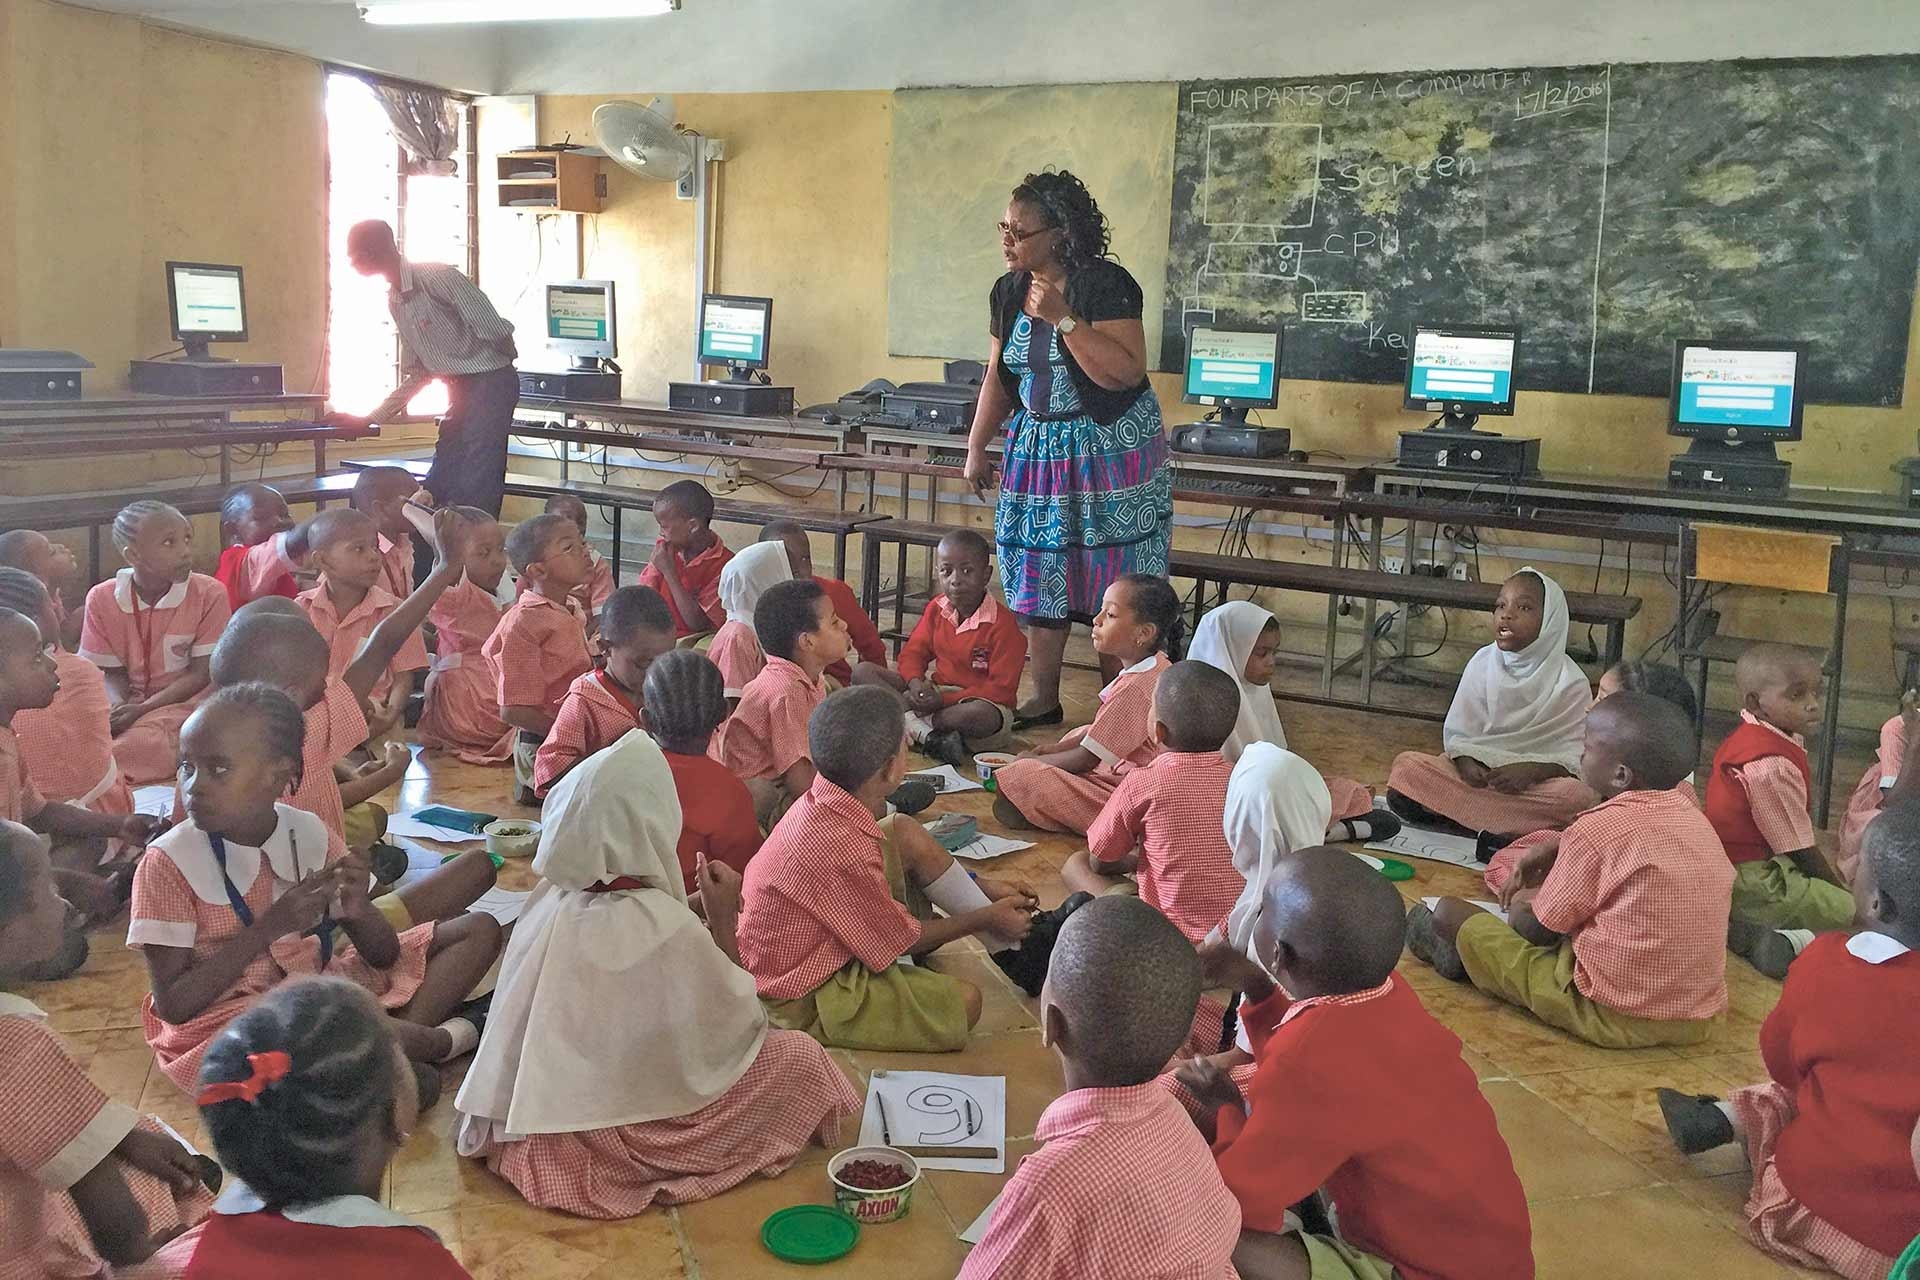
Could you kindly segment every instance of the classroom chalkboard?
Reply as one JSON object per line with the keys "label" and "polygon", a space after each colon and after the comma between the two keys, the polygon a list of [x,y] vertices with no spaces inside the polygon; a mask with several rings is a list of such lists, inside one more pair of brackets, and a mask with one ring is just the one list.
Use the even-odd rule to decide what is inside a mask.
{"label": "classroom chalkboard", "polygon": [[1407,330],[1416,322],[1517,324],[1523,334],[1518,383],[1524,389],[1666,395],[1675,338],[1749,336],[1810,341],[1809,398],[1820,403],[1880,406],[1900,404],[1920,247],[1920,58],[1893,57],[1803,61],[1633,64],[1463,72],[1369,74],[1305,81],[1193,81],[1180,86],[1160,368],[1183,368],[1186,333],[1198,324],[1283,324],[1285,377],[1377,383],[1402,379]]}

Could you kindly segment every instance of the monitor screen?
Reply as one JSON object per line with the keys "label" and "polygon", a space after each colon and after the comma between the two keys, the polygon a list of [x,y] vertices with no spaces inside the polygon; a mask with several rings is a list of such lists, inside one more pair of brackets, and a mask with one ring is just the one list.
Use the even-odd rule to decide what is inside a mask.
{"label": "monitor screen", "polygon": [[703,300],[699,338],[699,357],[702,362],[756,368],[766,368],[772,301],[768,298],[707,295]]}
{"label": "monitor screen", "polygon": [[1672,398],[1672,425],[1678,433],[1753,439],[1797,439],[1800,427],[1807,348],[1806,343],[1685,340],[1677,343]]}
{"label": "monitor screen", "polygon": [[247,336],[242,271],[238,266],[169,262],[166,267],[174,337],[184,339],[189,338],[244,340]]}
{"label": "monitor screen", "polygon": [[1278,404],[1278,374],[1281,338],[1278,329],[1235,331],[1201,327],[1190,334],[1185,381],[1185,397],[1200,403],[1228,403],[1242,407],[1275,408]]}
{"label": "monitor screen", "polygon": [[615,318],[615,292],[613,281],[576,280],[552,283],[546,286],[546,324],[548,344],[552,349],[576,355],[610,357],[616,355]]}
{"label": "monitor screen", "polygon": [[1413,332],[1406,387],[1406,404],[1413,408],[1438,408],[1447,404],[1462,404],[1479,413],[1511,413],[1518,334],[1512,330],[1419,326]]}

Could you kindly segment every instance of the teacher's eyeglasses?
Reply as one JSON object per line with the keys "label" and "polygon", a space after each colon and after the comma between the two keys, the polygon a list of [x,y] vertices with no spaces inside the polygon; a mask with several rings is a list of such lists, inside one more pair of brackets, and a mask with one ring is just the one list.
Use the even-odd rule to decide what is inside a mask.
{"label": "teacher's eyeglasses", "polygon": [[1025,231],[1005,222],[1000,222],[996,224],[1003,243],[1016,244],[1022,243],[1038,235],[1056,229],[1050,226],[1042,226]]}

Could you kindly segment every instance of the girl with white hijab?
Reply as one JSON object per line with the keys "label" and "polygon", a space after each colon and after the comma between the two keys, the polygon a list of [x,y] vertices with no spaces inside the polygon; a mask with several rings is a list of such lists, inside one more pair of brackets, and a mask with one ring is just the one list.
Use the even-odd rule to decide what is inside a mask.
{"label": "girl with white hijab", "polygon": [[708,644],[707,655],[721,671],[725,696],[733,703],[737,703],[747,683],[765,667],[765,658],[754,627],[754,609],[764,592],[775,585],[792,579],[791,565],[783,543],[777,541],[756,543],[735,555],[723,566],[718,583],[718,598],[728,617]]}
{"label": "girl with white hijab", "polygon": [[542,877],[513,932],[482,1041],[457,1099],[460,1154],[480,1158],[536,1205],[596,1219],[634,1216],[656,1201],[675,1205],[716,1195],[757,1173],[777,1174],[813,1140],[829,1146],[861,1101],[822,1047],[804,1033],[770,1030],[751,977],[731,957],[740,885],[739,874],[716,862],[704,863],[700,885],[712,930],[690,910],[676,848],[682,818],[671,771],[655,742],[637,729],[576,767],[549,793],[534,870]]}
{"label": "girl with white hijab", "polygon": [[[1279,627],[1275,614],[1249,601],[1231,601],[1213,608],[1201,620],[1187,654],[1188,659],[1204,662],[1232,676],[1241,690],[1239,719],[1221,754],[1236,763],[1250,745],[1263,742],[1284,749],[1288,744],[1270,684],[1274,669],[1273,653],[1279,638]],[[1326,835],[1335,840],[1365,840],[1389,836],[1400,830],[1399,820],[1385,810],[1375,810],[1371,790],[1355,780],[1326,776],[1325,785],[1331,796],[1333,821]]]}
{"label": "girl with white hijab", "polygon": [[1476,652],[1463,673],[1443,728],[1444,755],[1404,753],[1395,760],[1389,779],[1388,805],[1408,822],[1508,836],[1562,827],[1600,799],[1576,777],[1592,695],[1587,679],[1566,652],[1569,618],[1564,592],[1551,578],[1528,566],[1506,580],[1493,613],[1496,641]]}

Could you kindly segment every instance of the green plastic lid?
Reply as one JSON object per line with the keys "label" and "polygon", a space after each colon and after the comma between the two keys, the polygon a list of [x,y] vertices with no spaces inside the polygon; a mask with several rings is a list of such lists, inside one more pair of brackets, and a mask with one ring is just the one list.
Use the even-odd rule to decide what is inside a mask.
{"label": "green plastic lid", "polygon": [[1391,881],[1406,881],[1414,878],[1415,873],[1410,864],[1394,859],[1381,859],[1380,873]]}
{"label": "green plastic lid", "polygon": [[859,1223],[833,1206],[809,1204],[780,1209],[765,1220],[760,1233],[763,1244],[777,1257],[793,1263],[812,1265],[832,1261],[849,1253],[858,1241],[860,1233]]}

